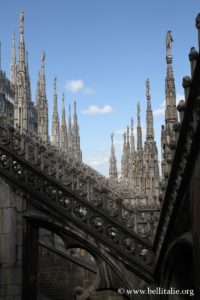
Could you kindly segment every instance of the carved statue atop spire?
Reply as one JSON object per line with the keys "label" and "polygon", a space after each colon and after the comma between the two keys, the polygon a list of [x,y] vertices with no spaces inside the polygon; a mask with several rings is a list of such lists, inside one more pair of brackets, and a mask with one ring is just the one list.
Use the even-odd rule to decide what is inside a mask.
{"label": "carved statue atop spire", "polygon": [[172,63],[172,55],[171,53],[172,49],[172,45],[173,39],[171,33],[171,31],[167,31],[166,40],[166,55],[167,63],[170,64]]}
{"label": "carved statue atop spire", "polygon": [[146,94],[147,100],[150,96],[150,85],[148,77],[145,82],[146,86]]}
{"label": "carved statue atop spire", "polygon": [[171,33],[171,31],[167,31],[166,42],[166,49],[167,53],[169,53],[170,56],[171,54],[172,45],[173,39]]}
{"label": "carved statue atop spire", "polygon": [[140,103],[138,101],[137,106],[137,114],[138,124],[140,121]]}
{"label": "carved statue atop spire", "polygon": [[117,162],[115,154],[114,144],[113,139],[114,139],[114,135],[112,132],[111,137],[111,153],[109,161],[109,178],[110,178],[112,182],[116,182],[117,180],[117,174],[118,176],[117,169]]}
{"label": "carved statue atop spire", "polygon": [[45,53],[43,49],[41,59],[41,69],[42,73],[44,73],[45,59]]}
{"label": "carved statue atop spire", "polygon": [[74,115],[76,118],[76,99],[74,102]]}
{"label": "carved statue atop spire", "polygon": [[24,13],[22,10],[20,13],[20,33],[23,33],[24,29]]}
{"label": "carved statue atop spire", "polygon": [[113,145],[114,134],[112,132],[111,137],[111,141]]}
{"label": "carved statue atop spire", "polygon": [[42,57],[41,60],[43,64],[45,60],[45,54],[44,49],[42,53]]}
{"label": "carved statue atop spire", "polygon": [[62,109],[65,109],[65,96],[63,92],[62,97]]}
{"label": "carved statue atop spire", "polygon": [[57,77],[55,75],[54,82],[54,92],[56,92],[56,87]]}

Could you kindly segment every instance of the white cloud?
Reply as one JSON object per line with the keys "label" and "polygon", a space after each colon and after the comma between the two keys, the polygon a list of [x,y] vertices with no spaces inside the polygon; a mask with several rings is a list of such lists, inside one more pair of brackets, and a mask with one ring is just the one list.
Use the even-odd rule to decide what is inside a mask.
{"label": "white cloud", "polygon": [[67,81],[65,87],[67,90],[73,93],[76,93],[82,90],[83,90],[84,86],[84,82],[81,80],[69,80],[71,81]]}
{"label": "white cloud", "polygon": [[88,107],[88,108],[84,110],[83,109],[81,113],[83,114],[94,115],[101,114],[105,114],[112,113],[113,110],[111,106],[107,105],[105,105],[105,106],[101,108],[96,105],[92,105]]}
{"label": "white cloud", "polygon": [[77,79],[79,80],[71,80],[67,81],[65,86],[66,90],[67,90],[72,93],[76,93],[81,92],[87,95],[90,95],[94,93],[94,90],[90,87],[85,86],[85,84],[83,80],[81,79]]}
{"label": "white cloud", "polygon": [[165,100],[164,100],[157,109],[156,108],[153,112],[154,117],[158,117],[166,115],[165,114]]}

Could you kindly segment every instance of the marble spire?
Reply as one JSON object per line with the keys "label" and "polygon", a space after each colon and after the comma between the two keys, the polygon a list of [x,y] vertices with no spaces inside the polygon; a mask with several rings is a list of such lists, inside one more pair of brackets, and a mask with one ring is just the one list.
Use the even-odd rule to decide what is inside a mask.
{"label": "marble spire", "polygon": [[137,106],[137,151],[141,151],[142,149],[142,132],[140,120],[140,104],[138,101]]}
{"label": "marble spire", "polygon": [[24,12],[21,11],[20,13],[19,32],[19,44],[18,61],[18,65],[19,71],[25,71],[25,50],[24,33]]}
{"label": "marble spire", "polygon": [[114,140],[114,135],[112,132],[111,137],[111,152],[109,162],[109,177],[111,181],[116,182],[117,180],[117,162],[115,154],[114,143],[113,138]]}
{"label": "marble spire", "polygon": [[57,79],[55,76],[54,83],[54,88],[53,105],[52,123],[51,134],[51,140],[53,145],[59,150],[60,148],[60,128],[59,123],[60,125],[58,112],[57,97],[57,92],[56,85]]}
{"label": "marble spire", "polygon": [[61,123],[60,140],[60,147],[62,152],[66,154],[68,153],[68,137],[66,121],[65,103],[65,97],[63,92],[62,101],[62,118]]}
{"label": "marble spire", "polygon": [[46,95],[46,89],[45,70],[45,53],[43,50],[41,60],[41,67],[39,71],[38,77],[37,92],[36,101],[36,105],[38,113],[38,133],[43,142],[47,143],[49,141],[48,124],[48,101]]}
{"label": "marble spire", "polygon": [[148,78],[146,81],[146,95],[147,101],[146,118],[146,140],[154,140],[154,136],[153,121],[153,115],[151,105],[150,87],[150,83]]}
{"label": "marble spire", "polygon": [[80,139],[79,130],[78,119],[76,109],[76,101],[74,101],[74,109],[73,126],[73,144],[74,156],[76,160],[81,161],[82,161],[82,153],[80,147]]}
{"label": "marble spire", "polygon": [[133,118],[131,118],[131,125],[130,129],[131,127],[130,142],[130,147],[131,153],[132,155],[135,151],[135,142],[134,133],[134,129]]}

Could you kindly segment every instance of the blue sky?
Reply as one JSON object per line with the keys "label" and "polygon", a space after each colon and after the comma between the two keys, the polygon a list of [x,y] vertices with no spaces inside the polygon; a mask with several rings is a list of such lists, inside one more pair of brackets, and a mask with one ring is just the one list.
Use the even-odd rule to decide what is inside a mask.
{"label": "blue sky", "polygon": [[196,1],[180,1],[170,0],[166,1],[103,0],[59,0],[55,1],[43,0],[38,1],[16,0],[1,0],[0,5],[0,38],[2,45],[2,68],[9,74],[11,54],[12,31],[16,30],[16,37],[18,42],[18,22],[20,9],[25,12],[25,34],[26,48],[29,52],[29,61],[33,100],[35,99],[37,78],[42,50],[46,52],[46,72],[47,94],[49,105],[49,113],[50,119],[52,114],[53,80],[57,75],[57,83],[59,110],[61,110],[62,95],[64,91],[66,98],[66,107],[76,99],[83,155],[83,160],[107,175],[108,170],[108,161],[110,153],[110,135],[113,131],[115,135],[115,145],[118,162],[120,163],[122,131],[130,122],[130,117],[134,117],[136,126],[136,104],[139,100],[141,104],[142,122],[145,128],[145,112],[146,108],[145,85],[145,79],[149,77],[152,103],[152,109],[158,113],[154,118],[155,136],[160,151],[160,128],[164,121],[161,106],[164,100],[164,92],[166,68],[165,55],[165,38],[167,30],[171,30],[174,41],[173,46],[173,56],[174,74],[176,82],[176,91],[179,99],[183,95],[182,82],[182,77],[190,73],[188,54],[192,46],[197,47],[197,31],[195,27],[195,19],[200,10],[200,4]]}

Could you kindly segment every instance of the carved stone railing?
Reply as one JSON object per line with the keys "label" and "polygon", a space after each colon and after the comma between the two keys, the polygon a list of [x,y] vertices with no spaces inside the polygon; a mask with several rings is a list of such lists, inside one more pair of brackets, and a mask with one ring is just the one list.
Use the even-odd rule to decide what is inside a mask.
{"label": "carved stone railing", "polygon": [[[175,125],[177,134],[177,138],[175,151],[169,176],[162,196],[163,198],[163,203],[153,247],[155,253],[157,264],[159,259],[163,259],[162,251],[164,242],[170,231],[170,226],[174,221],[174,216],[178,210],[182,201],[189,183],[190,177],[195,162],[195,158],[200,145],[199,140],[200,142],[200,55],[192,48],[189,56],[191,65],[192,80],[189,76],[183,77],[183,85],[185,92],[185,103],[182,99],[177,107],[180,113],[180,123]],[[200,21],[200,14],[199,19]]]}
{"label": "carved stone railing", "polygon": [[[25,135],[20,135],[13,129],[0,125],[0,173],[38,200],[39,199],[41,204],[46,205],[56,210],[60,215],[75,224],[82,230],[100,241],[112,250],[113,254],[121,257],[132,266],[136,265],[139,270],[143,270],[142,272],[136,271],[147,280],[151,282],[151,271],[154,264],[154,259],[151,244],[140,238],[125,227],[119,211],[120,207],[118,199],[113,200],[107,193],[95,183],[83,176],[83,173],[78,173],[75,168],[73,169],[70,164],[55,153],[51,149],[47,149],[29,136]],[[112,202],[113,208],[109,209]]]}
{"label": "carved stone railing", "polygon": [[[59,151],[50,144],[46,145],[35,135],[25,133],[21,134],[17,131],[13,131],[13,142],[16,146],[15,152],[27,160],[51,177],[53,177],[69,189],[76,192],[79,196],[105,211],[105,213],[122,224],[134,233],[139,233],[136,228],[135,221],[132,219],[138,219],[137,214],[141,215],[144,210],[151,210],[153,216],[150,217],[150,212],[148,217],[144,220],[147,224],[149,229],[141,234],[142,237],[151,241],[154,235],[155,227],[157,223],[158,213],[159,209],[155,207],[149,207],[140,203],[137,207],[127,205],[128,197],[123,198],[125,192],[119,190],[111,181],[86,164],[81,162],[76,161],[69,156]],[[2,119],[3,126],[7,127],[6,120]],[[126,216],[129,216],[129,220]]]}

